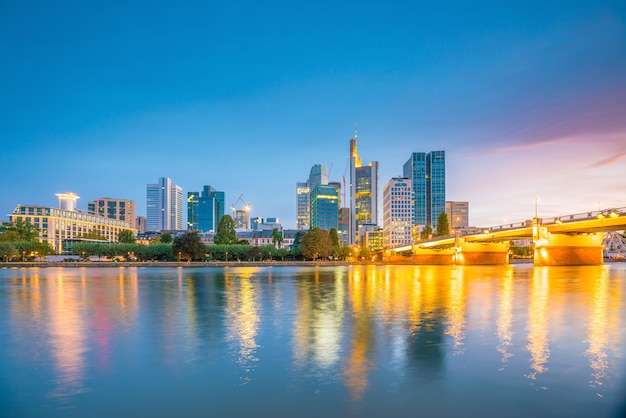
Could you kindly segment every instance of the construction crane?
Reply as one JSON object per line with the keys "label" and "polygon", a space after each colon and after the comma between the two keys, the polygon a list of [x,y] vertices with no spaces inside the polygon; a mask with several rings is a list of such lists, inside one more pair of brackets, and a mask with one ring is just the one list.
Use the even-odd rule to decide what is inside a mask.
{"label": "construction crane", "polygon": [[235,219],[236,210],[236,206],[240,201],[244,206],[244,210],[248,211],[249,212],[251,208],[251,204],[242,199],[243,196],[243,193],[239,195],[237,200],[231,205],[232,215],[233,215],[233,219]]}
{"label": "construction crane", "polygon": [[[235,229],[248,229],[249,221],[249,216],[251,205],[243,199],[243,193],[239,195],[237,200],[233,203],[231,207],[232,213],[232,217],[235,223]],[[237,210],[236,206],[239,202],[243,203],[244,207],[242,210]],[[242,216],[236,216],[239,212]]]}

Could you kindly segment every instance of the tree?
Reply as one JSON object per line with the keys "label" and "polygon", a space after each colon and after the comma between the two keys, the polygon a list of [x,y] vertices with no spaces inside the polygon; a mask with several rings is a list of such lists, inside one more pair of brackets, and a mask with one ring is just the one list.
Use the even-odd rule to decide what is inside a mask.
{"label": "tree", "polygon": [[18,251],[17,250],[12,244],[4,242],[0,242],[0,258],[4,258],[4,261],[7,262],[12,258],[18,255]]}
{"label": "tree", "polygon": [[172,251],[175,256],[180,258],[184,258],[190,261],[204,258],[206,247],[201,241],[197,232],[188,232],[173,239]]}
{"label": "tree", "polygon": [[282,246],[283,240],[283,236],[279,230],[277,229],[279,228],[273,228],[272,233],[272,244],[277,248],[281,248]]}
{"label": "tree", "polygon": [[329,233],[331,240],[332,246],[332,250],[331,252],[334,258],[339,258],[341,257],[341,245],[339,242],[338,234],[336,229],[335,228],[331,228],[329,232]]}
{"label": "tree", "polygon": [[165,244],[169,244],[173,242],[172,234],[167,232],[165,232],[160,235],[160,243]]}
{"label": "tree", "polygon": [[230,215],[224,215],[220,220],[214,240],[214,244],[227,244],[225,245],[235,244],[238,242],[234,226],[234,221]]}
{"label": "tree", "polygon": [[39,229],[29,222],[19,219],[14,222],[8,222],[0,225],[0,241],[35,241],[39,235]]}
{"label": "tree", "polygon": [[421,233],[421,235],[420,235],[422,239],[427,239],[431,237],[433,232],[430,224],[426,224],[425,228],[424,229]]}
{"label": "tree", "polygon": [[330,254],[332,247],[332,243],[329,232],[316,227],[307,232],[302,241],[301,250],[303,255],[307,258],[315,260],[319,258],[327,258]]}
{"label": "tree", "polygon": [[117,238],[119,243],[131,243],[129,244],[135,243],[135,238],[134,234],[132,230],[125,229],[125,230],[120,231]]}
{"label": "tree", "polygon": [[450,234],[448,217],[445,211],[442,211],[438,217],[436,233],[435,236],[442,236]]}

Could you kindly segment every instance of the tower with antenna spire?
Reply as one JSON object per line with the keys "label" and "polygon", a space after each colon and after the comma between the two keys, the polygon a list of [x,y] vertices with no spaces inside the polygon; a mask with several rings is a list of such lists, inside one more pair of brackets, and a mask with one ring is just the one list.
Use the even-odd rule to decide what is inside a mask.
{"label": "tower with antenna spire", "polygon": [[354,137],[350,141],[350,182],[349,186],[350,192],[350,207],[349,236],[348,241],[351,245],[359,243],[359,227],[368,224],[376,224],[378,217],[377,203],[378,199],[378,161],[373,161],[363,167],[357,148],[358,134],[358,126],[355,126]]}

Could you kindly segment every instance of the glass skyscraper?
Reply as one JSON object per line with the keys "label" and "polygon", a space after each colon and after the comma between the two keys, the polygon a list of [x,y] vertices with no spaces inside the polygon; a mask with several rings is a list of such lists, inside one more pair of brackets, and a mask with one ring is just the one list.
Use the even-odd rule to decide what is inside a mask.
{"label": "glass skyscraper", "polygon": [[321,229],[329,231],[333,228],[338,231],[339,215],[339,190],[336,183],[330,184],[318,184],[311,190],[310,199],[311,228],[317,227]]}
{"label": "glass skyscraper", "polygon": [[177,229],[182,229],[182,187],[172,183],[170,178],[159,178],[158,184],[147,184],[147,218],[146,227],[147,231],[157,231]]}
{"label": "glass skyscraper", "polygon": [[433,227],[437,225],[437,220],[441,212],[445,212],[445,151],[432,151],[428,153],[414,152],[403,166],[403,176],[412,180],[415,202],[414,207],[415,215],[414,219],[415,225],[419,225],[423,226],[429,224]]}
{"label": "glass skyscraper", "polygon": [[205,232],[216,231],[219,223],[224,214],[225,193],[217,190],[210,186],[205,185],[202,191],[198,192],[188,192],[187,207],[188,214],[187,229],[192,230],[199,230]]}
{"label": "glass skyscraper", "polygon": [[373,161],[365,166],[362,165],[360,156],[358,155],[357,146],[358,133],[355,129],[354,139],[350,139],[350,222],[348,243],[353,244],[357,243],[361,240],[358,235],[359,227],[366,224],[377,224],[378,220],[378,161]]}

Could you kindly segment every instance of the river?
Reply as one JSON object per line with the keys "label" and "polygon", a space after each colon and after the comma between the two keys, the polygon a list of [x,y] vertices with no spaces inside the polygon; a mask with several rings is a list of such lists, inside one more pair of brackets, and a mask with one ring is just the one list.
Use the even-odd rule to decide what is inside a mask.
{"label": "river", "polygon": [[190,417],[385,417],[445,416],[516,417],[620,417],[626,415],[626,263],[614,263],[601,266],[578,267],[488,266],[363,266],[301,267],[288,266],[205,268],[158,267],[0,268],[0,415],[12,417],[109,417],[113,416]]}

